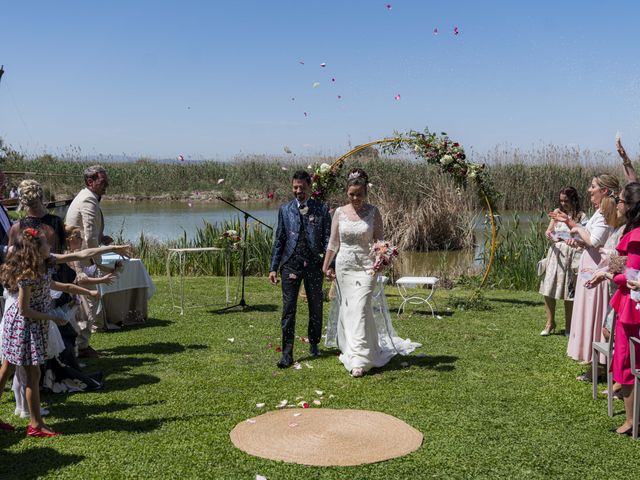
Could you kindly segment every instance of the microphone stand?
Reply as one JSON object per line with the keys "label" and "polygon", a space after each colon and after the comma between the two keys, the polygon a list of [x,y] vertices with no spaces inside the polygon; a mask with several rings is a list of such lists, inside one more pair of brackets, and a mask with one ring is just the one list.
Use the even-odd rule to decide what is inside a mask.
{"label": "microphone stand", "polygon": [[247,232],[248,234],[248,218],[250,218],[273,231],[273,228],[252,215],[221,196],[217,196],[216,198],[222,201],[240,212],[244,215],[243,251],[242,253],[241,272],[242,279],[241,296],[239,303],[217,310],[217,312],[223,312],[234,308],[239,307],[244,311],[248,306],[245,300],[245,286],[246,264]]}

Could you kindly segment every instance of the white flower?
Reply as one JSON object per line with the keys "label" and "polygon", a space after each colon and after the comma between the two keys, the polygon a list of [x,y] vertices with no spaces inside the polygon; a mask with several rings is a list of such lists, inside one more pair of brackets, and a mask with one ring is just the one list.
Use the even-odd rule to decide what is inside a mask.
{"label": "white flower", "polygon": [[326,163],[322,163],[320,166],[320,173],[325,173],[329,171],[331,167],[330,165]]}
{"label": "white flower", "polygon": [[440,162],[441,164],[446,166],[454,161],[453,157],[450,155],[445,155],[441,158]]}
{"label": "white flower", "polygon": [[231,230],[227,230],[227,234],[231,236],[232,235],[237,235],[237,231],[235,230],[229,229]]}

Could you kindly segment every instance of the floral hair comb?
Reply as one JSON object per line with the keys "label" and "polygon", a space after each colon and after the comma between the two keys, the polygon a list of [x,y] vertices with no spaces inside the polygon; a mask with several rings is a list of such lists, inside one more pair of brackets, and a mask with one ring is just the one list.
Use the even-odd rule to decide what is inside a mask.
{"label": "floral hair comb", "polygon": [[23,235],[25,235],[32,238],[36,238],[38,237],[40,232],[37,229],[30,227],[23,229]]}

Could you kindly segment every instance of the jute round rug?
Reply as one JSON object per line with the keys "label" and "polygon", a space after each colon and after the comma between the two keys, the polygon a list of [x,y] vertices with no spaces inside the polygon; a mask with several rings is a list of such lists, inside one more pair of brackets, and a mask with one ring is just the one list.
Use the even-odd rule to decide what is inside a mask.
{"label": "jute round rug", "polygon": [[422,445],[423,436],[419,431],[393,416],[378,412],[361,410],[303,409],[296,408],[272,411],[237,424],[230,433],[231,440],[236,447],[251,455],[269,459],[314,466],[349,466],[379,462],[405,455],[418,449]]}

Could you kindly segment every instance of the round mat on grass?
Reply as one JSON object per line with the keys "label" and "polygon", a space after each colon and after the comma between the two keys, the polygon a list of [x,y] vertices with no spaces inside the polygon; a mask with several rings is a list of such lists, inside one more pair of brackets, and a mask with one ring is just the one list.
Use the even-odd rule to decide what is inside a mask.
{"label": "round mat on grass", "polygon": [[229,434],[234,445],[248,454],[264,458],[307,465],[324,466],[348,466],[372,463],[403,456],[418,449],[421,445],[423,436],[419,431],[393,416],[378,412],[359,410],[309,409],[291,409],[287,408],[266,413],[239,423]]}

